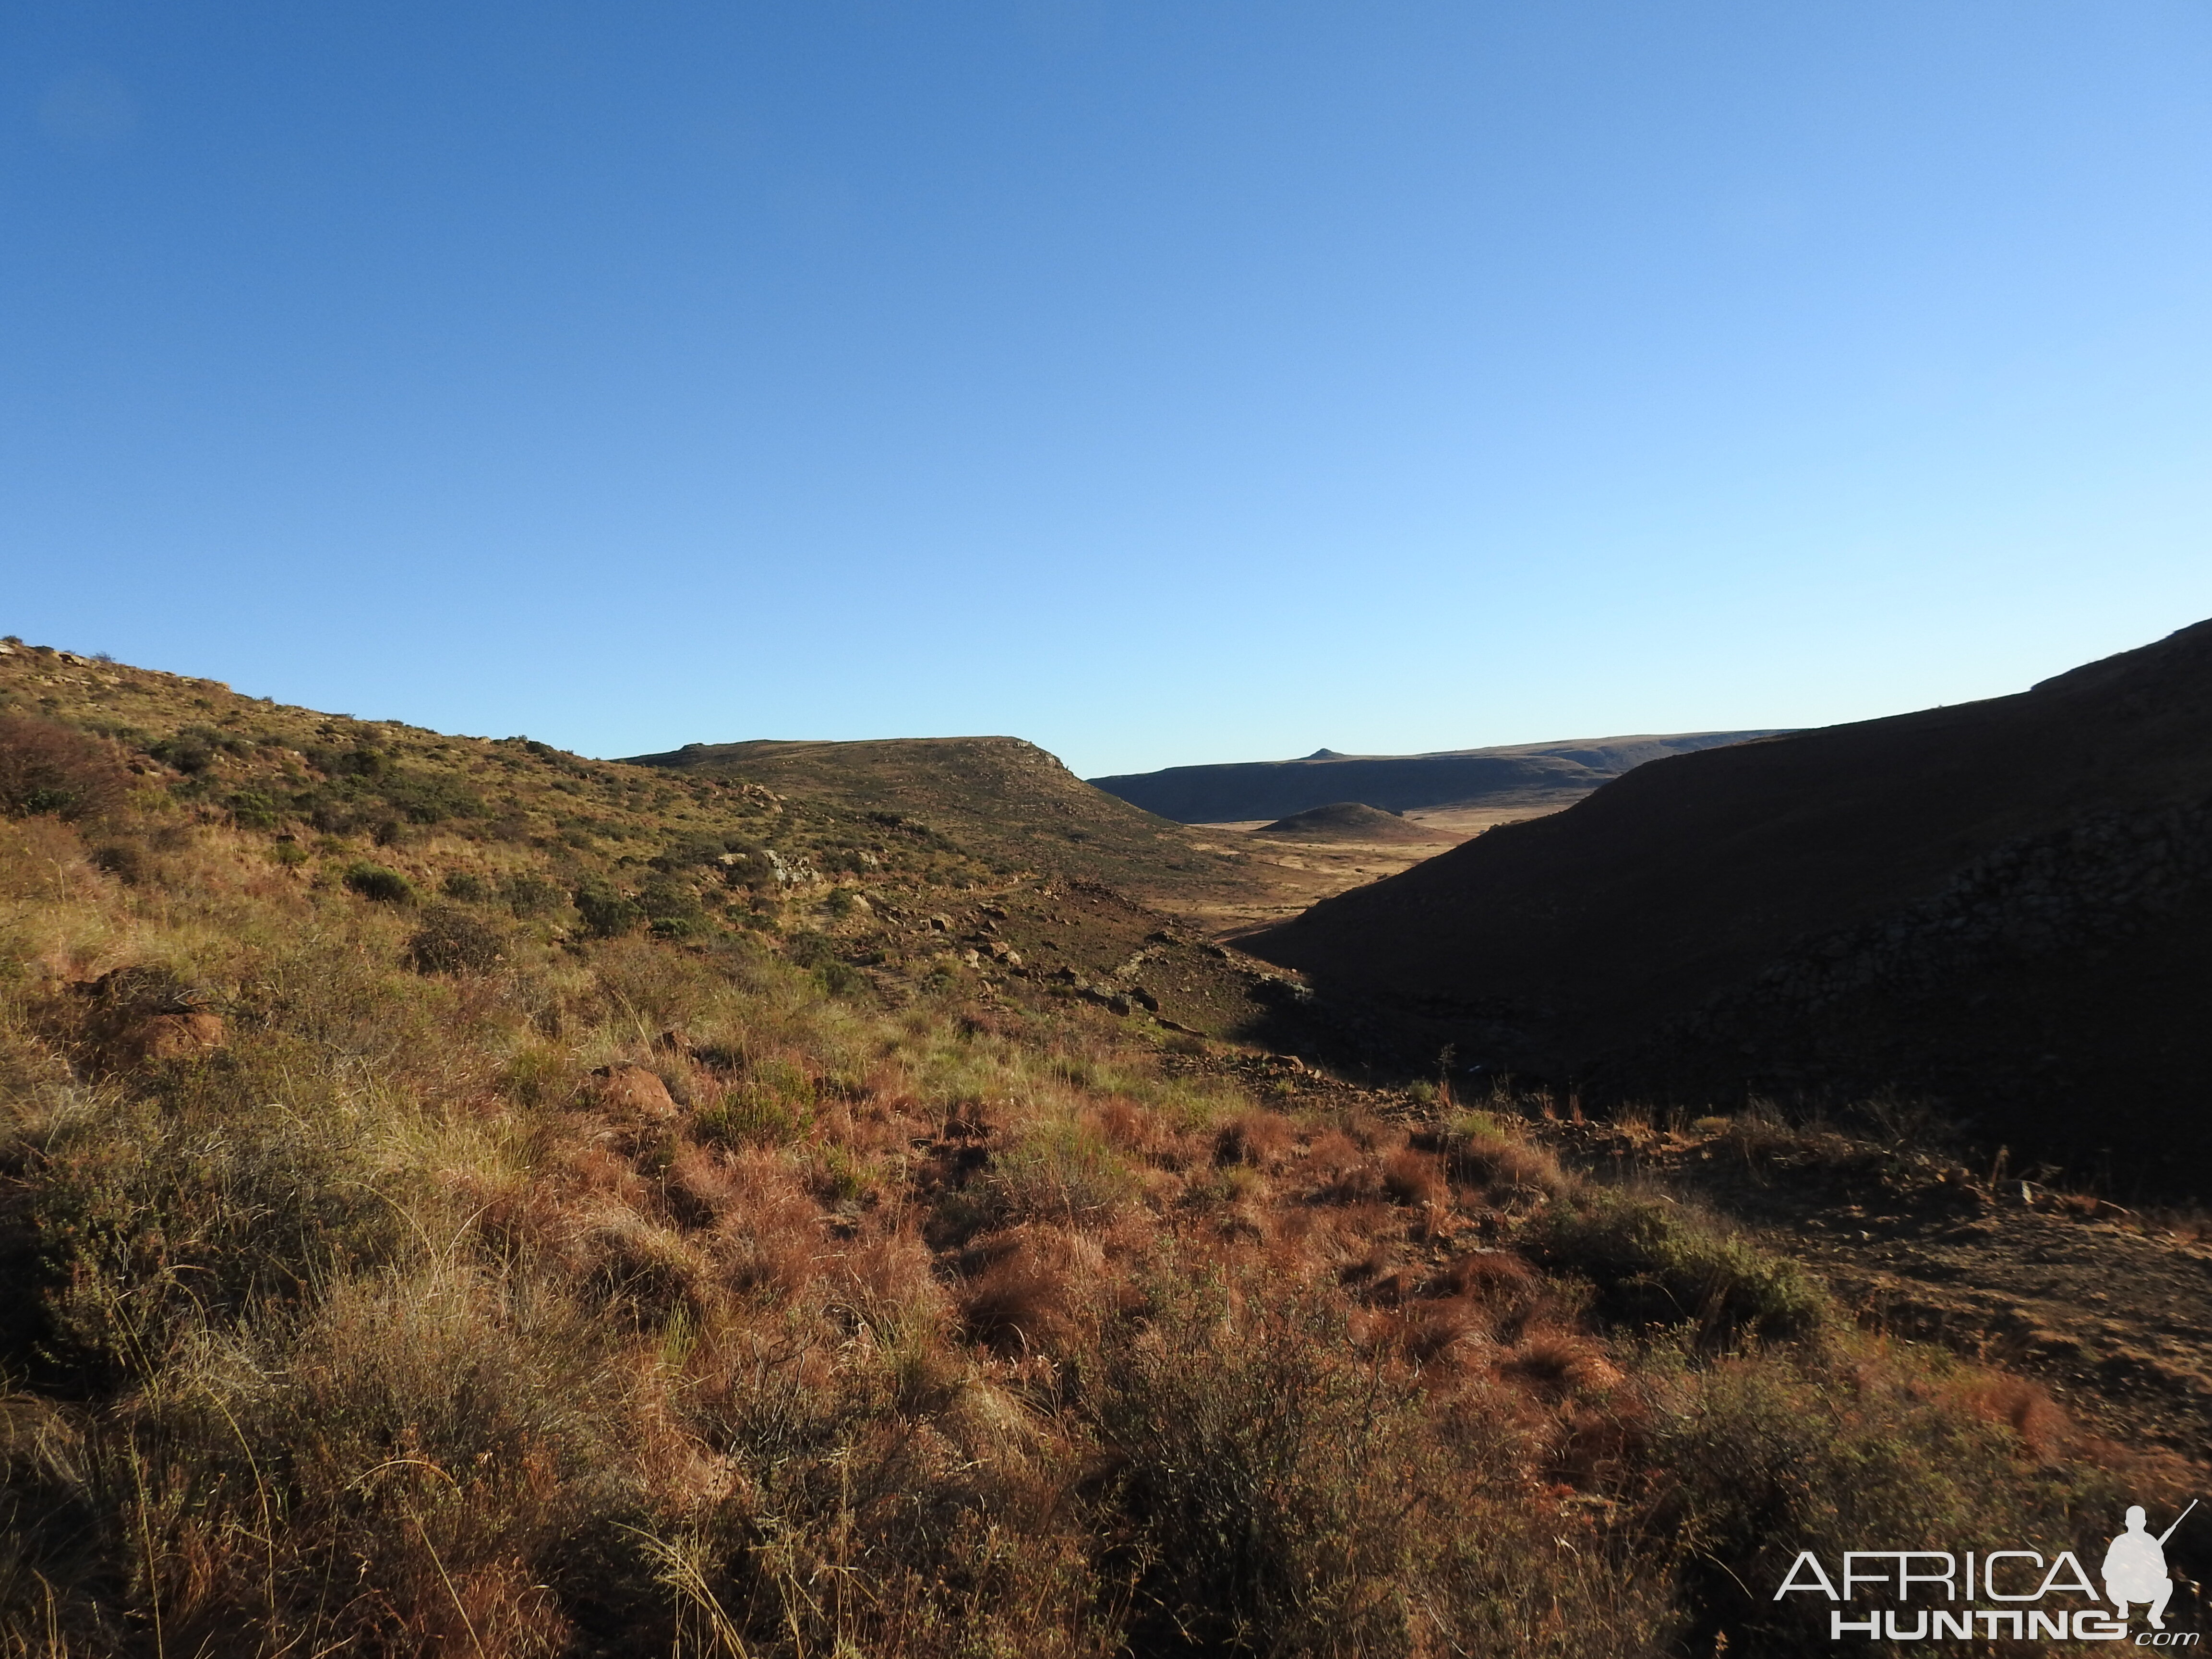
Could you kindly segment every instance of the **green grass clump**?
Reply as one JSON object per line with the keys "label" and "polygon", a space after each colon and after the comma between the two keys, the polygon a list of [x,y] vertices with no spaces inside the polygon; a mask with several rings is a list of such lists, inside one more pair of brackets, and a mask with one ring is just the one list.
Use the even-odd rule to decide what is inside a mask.
{"label": "green grass clump", "polygon": [[1826,1296],[1802,1267],[1756,1246],[1709,1217],[1662,1196],[1592,1187],[1548,1210],[1530,1237],[1546,1265],[1587,1276],[1596,1285],[1601,1311],[1628,1326],[1692,1326],[1709,1341],[1727,1341],[1751,1336],[1802,1338],[1820,1331],[1832,1316]]}

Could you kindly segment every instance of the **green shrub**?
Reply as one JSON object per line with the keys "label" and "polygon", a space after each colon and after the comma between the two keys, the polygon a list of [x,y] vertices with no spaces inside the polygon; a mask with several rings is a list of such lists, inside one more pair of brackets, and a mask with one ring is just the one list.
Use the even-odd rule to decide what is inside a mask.
{"label": "green shrub", "polygon": [[472,818],[485,816],[488,808],[482,798],[457,779],[444,775],[394,771],[380,779],[377,787],[383,799],[410,824],[434,824],[456,818]]}
{"label": "green shrub", "polygon": [[463,902],[481,903],[491,899],[493,889],[483,877],[469,872],[455,871],[447,873],[442,880],[441,890],[446,897]]}
{"label": "green shrub", "polygon": [[94,866],[127,885],[138,885],[148,878],[149,868],[143,844],[135,842],[125,841],[101,844],[91,849],[90,857]]}
{"label": "green shrub", "polygon": [[58,1352],[123,1370],[143,1366],[167,1348],[178,1326],[231,1322],[256,1310],[290,1305],[311,1296],[334,1274],[394,1259],[407,1235],[389,1200],[375,1186],[374,1163],[353,1127],[338,1120],[303,1117],[282,1106],[258,1104],[232,1091],[167,1103],[121,1102],[76,1118],[47,1154],[29,1200],[41,1257],[52,1273],[49,1309]]}
{"label": "green shrub", "polygon": [[652,925],[654,932],[665,937],[687,937],[705,930],[708,920],[696,894],[688,882],[666,875],[656,875],[644,883],[638,896],[637,906]]}
{"label": "green shrub", "polygon": [[401,873],[381,866],[362,861],[349,866],[343,873],[343,884],[349,890],[374,902],[397,904],[410,903],[415,896],[411,884]]}
{"label": "green shrub", "polygon": [[865,994],[869,988],[866,976],[841,956],[836,941],[817,932],[803,932],[792,936],[785,945],[785,955],[796,964],[808,969],[825,996],[849,999]]}
{"label": "green shrub", "polygon": [[1099,1219],[1133,1200],[1139,1188],[1136,1171],[1107,1138],[1098,1122],[1089,1118],[1057,1117],[1031,1125],[994,1160],[987,1176],[987,1189],[1007,1220],[1041,1219],[1070,1222]]}
{"label": "green shrub", "polygon": [[787,1145],[803,1136],[811,1127],[811,1112],[798,1103],[750,1086],[739,1085],[694,1114],[693,1130],[698,1139],[714,1145]]}
{"label": "green shrub", "polygon": [[574,895],[574,904],[589,932],[596,937],[615,938],[635,930],[647,920],[640,905],[605,882],[592,879],[580,885]]}
{"label": "green shrub", "polygon": [[242,790],[233,793],[228,799],[228,809],[234,822],[241,829],[264,830],[274,830],[280,820],[279,805],[273,796],[262,790]]}
{"label": "green shrub", "polygon": [[249,745],[228,733],[204,726],[191,726],[155,743],[149,750],[154,757],[188,775],[198,775],[210,769],[221,753],[244,753]]}
{"label": "green shrub", "polygon": [[512,874],[501,884],[500,896],[517,917],[528,918],[559,908],[568,897],[559,884],[543,877],[526,872]]}
{"label": "green shrub", "polygon": [[1930,1361],[1846,1338],[1832,1361],[1802,1368],[1759,1355],[1682,1372],[1655,1423],[1652,1459],[1660,1474],[1653,1520],[1683,1543],[1684,1596],[1699,1621],[1684,1650],[1713,1651],[1715,1633],[1726,1630],[1729,1650],[1771,1656],[1834,1653],[1825,1599],[1772,1596],[1800,1550],[1812,1550],[1830,1565],[1850,1549],[1955,1550],[1963,1539],[2022,1540],[2046,1552],[2073,1546],[2092,1564],[2103,1540],[2130,1498],[2102,1471],[2040,1468],[2008,1431],[1973,1415],[1943,1383],[1944,1360]]}
{"label": "green shrub", "polygon": [[1546,1265],[1585,1275],[1597,1286],[1600,1312],[1624,1324],[1655,1327],[1693,1323],[1708,1340],[1723,1340],[1749,1334],[1788,1338],[1808,1335],[1821,1328],[1830,1314],[1826,1295],[1798,1264],[1764,1251],[1711,1218],[1662,1197],[1596,1188],[1551,1207],[1530,1231],[1528,1243]]}

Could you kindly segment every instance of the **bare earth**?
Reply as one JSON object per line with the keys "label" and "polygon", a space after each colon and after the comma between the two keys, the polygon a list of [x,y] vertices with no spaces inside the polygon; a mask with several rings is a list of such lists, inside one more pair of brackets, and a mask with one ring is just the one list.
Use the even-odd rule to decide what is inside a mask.
{"label": "bare earth", "polygon": [[1496,825],[1545,815],[1572,803],[1571,799],[1552,804],[1480,806],[1450,806],[1407,811],[1403,817],[1440,832],[1438,840],[1428,845],[1351,842],[1284,843],[1253,836],[1268,819],[1191,825],[1194,851],[1236,854],[1247,880],[1234,890],[1154,897],[1153,902],[1218,939],[1228,939],[1286,919],[1323,898],[1400,872]]}

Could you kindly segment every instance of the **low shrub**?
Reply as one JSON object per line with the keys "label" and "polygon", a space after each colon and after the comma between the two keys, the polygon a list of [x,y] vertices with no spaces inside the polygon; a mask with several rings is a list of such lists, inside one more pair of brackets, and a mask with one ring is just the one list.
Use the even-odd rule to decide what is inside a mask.
{"label": "low shrub", "polygon": [[1528,1241],[1545,1264],[1588,1277],[1597,1287],[1599,1312],[1625,1325],[1652,1327],[1693,1324],[1708,1340],[1723,1341],[1741,1336],[1802,1337],[1820,1330],[1830,1315],[1826,1295],[1798,1264],[1762,1250],[1710,1218],[1664,1197],[1596,1188],[1553,1207],[1529,1230]]}
{"label": "low shrub", "polygon": [[508,876],[500,884],[500,896],[517,917],[527,918],[543,915],[560,908],[567,901],[567,894],[556,883],[535,874],[523,871]]}
{"label": "low shrub", "polygon": [[0,813],[16,817],[50,815],[72,822],[103,817],[120,807],[129,789],[129,778],[106,743],[64,726],[28,716],[0,714]]}
{"label": "low shrub", "polygon": [[1135,1170],[1113,1146],[1099,1120],[1088,1115],[1049,1117],[1028,1126],[991,1162],[984,1188],[1007,1222],[1031,1219],[1055,1220],[1072,1224],[1099,1222],[1135,1197],[1139,1188]]}
{"label": "low shrub", "polygon": [[404,875],[386,866],[361,860],[348,866],[341,878],[346,889],[373,902],[403,905],[413,902],[414,888]]}
{"label": "low shrub", "polygon": [[1831,1564],[1850,1549],[1954,1550],[1961,1539],[2049,1540],[2038,1548],[2075,1547],[2092,1564],[2130,1498],[2104,1470],[2041,1468],[2011,1432],[1978,1417],[1942,1382],[1948,1361],[1916,1357],[1855,1335],[1840,1340],[1832,1359],[1802,1368],[1758,1355],[1682,1370],[1653,1424],[1654,1520],[1683,1541],[1684,1601],[1698,1611],[1689,1650],[1714,1651],[1716,1634],[1726,1631],[1729,1650],[1782,1658],[1834,1653],[1827,1601],[1814,1596],[1773,1597],[1799,1550],[1810,1550]]}
{"label": "low shrub", "polygon": [[595,937],[616,938],[635,930],[646,921],[646,914],[640,905],[605,882],[591,881],[580,885],[574,896],[574,902],[588,931]]}
{"label": "low shrub", "polygon": [[410,965],[418,972],[428,974],[487,971],[501,959],[504,942],[498,933],[477,916],[451,906],[439,905],[424,911],[422,925],[406,941],[406,954]]}
{"label": "low shrub", "polygon": [[143,845],[138,842],[119,841],[100,844],[91,850],[90,858],[95,866],[127,885],[138,885],[146,879],[149,872],[149,862]]}
{"label": "low shrub", "polygon": [[714,1144],[776,1146],[790,1143],[804,1136],[812,1126],[818,1093],[813,1079],[802,1068],[786,1060],[770,1057],[748,1066],[746,1078],[693,1114],[693,1132],[698,1139]]}
{"label": "low shrub", "polygon": [[447,873],[441,881],[441,890],[444,896],[458,902],[473,903],[485,902],[494,896],[492,887],[483,877],[469,872],[455,871]]}
{"label": "low shrub", "polygon": [[44,1261],[70,1266],[46,1292],[54,1351],[94,1370],[139,1370],[171,1346],[179,1330],[301,1301],[336,1274],[394,1259],[406,1236],[358,1135],[343,1121],[313,1119],[223,1092],[168,1103],[118,1101],[80,1115],[46,1151],[30,1214]]}
{"label": "low shrub", "polygon": [[1137,1652],[1404,1655],[1413,1651],[1413,1579],[1423,1547],[1418,1494],[1410,1479],[1419,1409],[1411,1395],[1353,1358],[1338,1321],[1291,1286],[1252,1285],[1234,1308],[1220,1286],[1157,1286],[1158,1314],[1150,1332],[1130,1332],[1109,1346],[1089,1410],[1119,1472],[1106,1493],[1132,1583],[1131,1636]]}

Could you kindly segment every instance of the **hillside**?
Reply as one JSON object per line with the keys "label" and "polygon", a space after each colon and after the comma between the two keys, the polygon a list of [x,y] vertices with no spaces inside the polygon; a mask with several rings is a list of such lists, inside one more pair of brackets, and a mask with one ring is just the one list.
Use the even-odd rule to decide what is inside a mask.
{"label": "hillside", "polygon": [[1161,817],[1194,824],[1279,819],[1337,802],[1357,802],[1392,812],[1445,807],[1486,807],[1540,814],[1569,804],[1633,767],[1665,757],[1769,735],[1765,731],[1609,738],[1395,757],[1347,756],[1324,750],[1295,760],[1191,766],[1091,780],[1097,788]]}
{"label": "hillside", "polygon": [[1248,944],[1270,959],[1306,970],[1332,999],[1376,1012],[1409,1048],[1431,1053],[1449,1041],[1467,1060],[1575,1082],[1588,1097],[1841,1099],[1889,1087],[1966,1116],[1981,1139],[2092,1166],[2108,1152],[2142,1180],[2201,1192],[2211,1187],[2212,1120],[2181,1106],[2212,1086],[2212,624],[2203,624],[2011,696],[1680,756],[1642,767],[1556,817],[1498,830],[1394,878],[1336,898]]}
{"label": "hillside", "polygon": [[718,744],[694,744],[668,753],[634,757],[623,763],[684,777],[743,779],[776,791],[790,791],[861,814],[887,814],[945,833],[1006,870],[1033,867],[1109,883],[1153,901],[1261,889],[1265,884],[1244,874],[1234,854],[1201,849],[1182,829],[1075,778],[1056,758],[1033,744],[1011,737],[976,737],[838,742],[757,741]]}
{"label": "hillside", "polygon": [[[1234,1040],[1255,1011],[1293,1017],[1298,993],[1097,883],[1000,868],[943,832],[788,791],[305,710],[6,641],[0,655],[0,1653],[9,1659],[323,1654],[937,1659],[1226,1655],[1829,1653],[1820,1611],[1771,1599],[1796,1548],[1949,1547],[1965,1531],[2091,1551],[2125,1501],[2171,1505],[2202,1474],[2172,1455],[2123,1451],[2023,1378],[1860,1330],[1816,1278],[1698,1208],[1563,1164],[1535,1100],[1379,1087]],[[1970,1170],[1896,1159],[1881,1201],[1937,1224],[1996,1201]],[[1731,1143],[1710,1125],[1664,1142],[1687,1160]]]}

